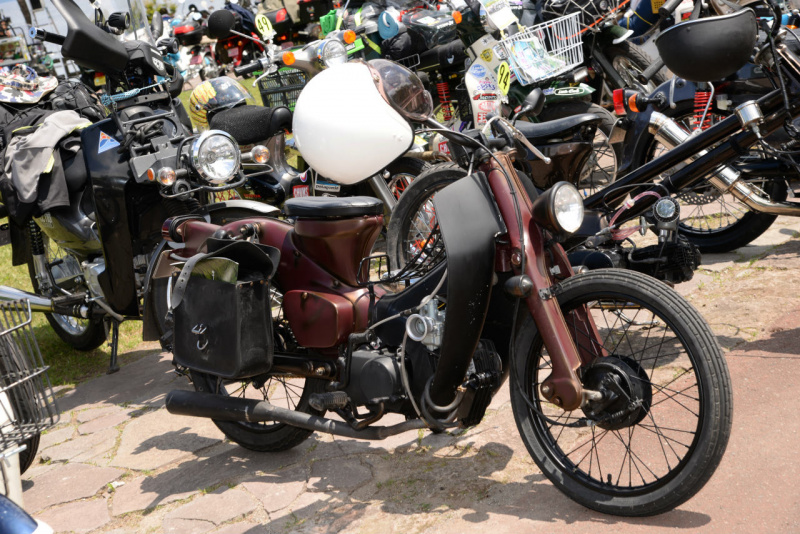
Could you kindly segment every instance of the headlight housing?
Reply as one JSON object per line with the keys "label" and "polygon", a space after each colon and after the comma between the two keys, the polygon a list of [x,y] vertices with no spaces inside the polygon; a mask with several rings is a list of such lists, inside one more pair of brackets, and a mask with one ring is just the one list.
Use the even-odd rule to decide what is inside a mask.
{"label": "headlight housing", "polygon": [[533,204],[533,217],[537,223],[558,235],[566,235],[571,234],[578,230],[583,222],[584,214],[583,200],[575,186],[567,182],[558,182],[535,200]]}
{"label": "headlight housing", "polygon": [[347,52],[344,44],[337,40],[330,39],[322,42],[318,51],[318,57],[327,68],[346,63],[347,61]]}
{"label": "headlight housing", "polygon": [[241,158],[238,145],[231,135],[220,130],[208,130],[200,135],[193,143],[191,149],[191,163],[193,168],[201,178],[213,185],[219,185],[227,183],[236,175],[240,168]]}

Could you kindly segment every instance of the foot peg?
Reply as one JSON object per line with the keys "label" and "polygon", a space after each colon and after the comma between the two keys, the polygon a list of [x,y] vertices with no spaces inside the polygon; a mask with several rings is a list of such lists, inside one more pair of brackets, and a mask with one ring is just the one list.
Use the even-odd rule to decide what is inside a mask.
{"label": "foot peg", "polygon": [[315,393],[310,396],[309,400],[309,404],[313,409],[321,411],[330,410],[334,410],[343,408],[349,403],[349,396],[343,391],[335,391],[333,392]]}

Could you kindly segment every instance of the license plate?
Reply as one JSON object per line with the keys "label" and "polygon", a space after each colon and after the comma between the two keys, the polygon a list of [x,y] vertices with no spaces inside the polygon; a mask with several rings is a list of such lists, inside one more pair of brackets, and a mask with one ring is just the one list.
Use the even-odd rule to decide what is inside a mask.
{"label": "license plate", "polygon": [[229,48],[227,52],[229,57],[237,57],[239,56],[239,52],[238,48]]}
{"label": "license plate", "polygon": [[293,187],[293,197],[297,198],[302,197],[309,197],[309,185],[298,185]]}

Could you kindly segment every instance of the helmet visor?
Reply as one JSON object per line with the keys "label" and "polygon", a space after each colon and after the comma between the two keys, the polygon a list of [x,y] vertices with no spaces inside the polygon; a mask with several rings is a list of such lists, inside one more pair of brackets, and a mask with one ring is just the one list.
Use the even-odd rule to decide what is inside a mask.
{"label": "helmet visor", "polygon": [[375,59],[367,63],[372,73],[373,78],[380,93],[387,102],[406,119],[421,122],[426,120],[431,116],[433,109],[431,96],[424,87],[419,77],[411,71],[396,63],[382,59]]}

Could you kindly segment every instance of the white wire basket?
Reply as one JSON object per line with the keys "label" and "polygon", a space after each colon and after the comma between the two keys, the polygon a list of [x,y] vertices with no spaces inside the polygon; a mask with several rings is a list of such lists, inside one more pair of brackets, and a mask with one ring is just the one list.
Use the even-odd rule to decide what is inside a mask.
{"label": "white wire basket", "polygon": [[557,76],[573,69],[584,62],[579,13],[574,13],[532,26],[500,42],[509,58],[509,63],[520,85],[527,85]]}

